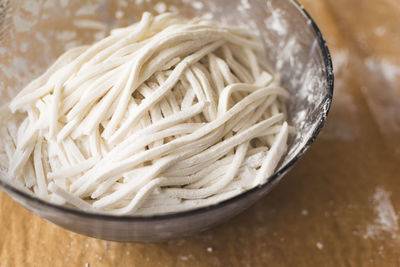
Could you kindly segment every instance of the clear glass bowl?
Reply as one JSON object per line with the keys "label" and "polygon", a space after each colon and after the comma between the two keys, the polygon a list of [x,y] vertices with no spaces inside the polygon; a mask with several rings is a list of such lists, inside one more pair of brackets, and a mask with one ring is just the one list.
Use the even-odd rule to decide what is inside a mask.
{"label": "clear glass bowl", "polygon": [[290,124],[296,127],[296,133],[290,140],[289,151],[274,174],[266,183],[218,204],[193,210],[165,215],[141,217],[137,216],[112,216],[89,213],[45,202],[30,195],[10,184],[5,177],[6,165],[0,162],[0,187],[13,199],[34,213],[45,219],[65,228],[78,233],[107,240],[124,241],[155,241],[189,234],[207,229],[243,211],[271,190],[298,160],[316,138],[326,118],[331,103],[333,91],[333,75],[330,55],[325,41],[316,25],[307,13],[297,2],[289,0],[234,0],[216,1],[210,0],[198,1],[176,0],[158,2],[148,1],[79,1],[49,0],[40,2],[36,1],[0,1],[0,103],[4,104],[31,80],[42,72],[67,48],[85,43],[91,43],[95,40],[104,37],[108,30],[115,27],[127,25],[139,19],[143,11],[150,11],[154,13],[168,11],[178,12],[188,17],[203,15],[231,25],[244,25],[261,36],[273,68],[282,74],[283,83],[293,96],[288,104],[289,110]]}

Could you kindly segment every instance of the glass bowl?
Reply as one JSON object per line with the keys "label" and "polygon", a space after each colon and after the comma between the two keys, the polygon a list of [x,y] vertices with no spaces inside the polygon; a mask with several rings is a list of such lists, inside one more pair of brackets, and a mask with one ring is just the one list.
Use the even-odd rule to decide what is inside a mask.
{"label": "glass bowl", "polygon": [[143,11],[150,11],[154,13],[167,11],[178,12],[188,17],[203,16],[231,25],[243,25],[261,36],[273,69],[281,73],[283,84],[293,96],[288,103],[289,123],[296,127],[296,133],[291,137],[288,152],[281,162],[276,171],[267,182],[243,193],[217,204],[193,210],[164,215],[148,216],[115,216],[90,213],[49,203],[36,198],[10,183],[6,176],[6,165],[0,162],[0,187],[12,198],[26,208],[43,218],[67,229],[85,235],[108,240],[121,241],[154,241],[186,235],[205,230],[234,216],[243,211],[271,190],[298,160],[316,138],[325,120],[331,104],[333,91],[333,75],[330,55],[325,41],[316,25],[308,14],[297,2],[289,0],[235,0],[217,1],[209,0],[199,1],[175,0],[158,2],[138,0],[134,1],[121,0],[117,1],[66,1],[62,0],[32,1],[0,1],[0,104],[6,103],[26,84],[41,73],[66,49],[85,43],[91,43],[97,39],[103,38],[111,28],[128,25],[139,19]]}

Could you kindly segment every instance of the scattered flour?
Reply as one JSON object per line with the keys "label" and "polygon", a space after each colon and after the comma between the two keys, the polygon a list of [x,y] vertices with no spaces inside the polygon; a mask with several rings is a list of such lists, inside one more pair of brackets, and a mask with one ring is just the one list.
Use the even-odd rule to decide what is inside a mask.
{"label": "scattered flour", "polygon": [[393,84],[397,82],[400,77],[400,65],[395,65],[390,63],[386,61],[382,61],[381,64],[382,62],[381,66],[383,75],[386,80]]}
{"label": "scattered flour", "polygon": [[180,260],[185,261],[189,260],[188,259],[188,257],[186,256],[180,256]]}
{"label": "scattered flour", "polygon": [[391,202],[390,197],[391,193],[387,191],[380,187],[378,187],[375,191],[372,202],[373,202],[374,208],[375,213],[377,216],[373,223],[367,225],[366,234],[365,232],[364,238],[374,238],[378,237],[382,232],[386,232],[392,235],[392,238],[397,238],[397,232],[399,229],[398,221],[398,217]]}
{"label": "scattered flour", "polygon": [[53,9],[57,8],[57,3],[56,1],[48,0],[43,3],[43,8],[48,9]]}
{"label": "scattered flour", "polygon": [[94,35],[94,40],[100,40],[106,37],[106,32],[107,31],[104,30],[100,31],[94,34],[93,37]]}
{"label": "scattered flour", "polygon": [[98,4],[97,3],[93,3],[89,2],[80,7],[75,13],[76,16],[93,15],[95,14],[98,8]]}
{"label": "scattered flour", "polygon": [[245,9],[250,9],[251,7],[251,6],[248,0],[241,0],[241,6]]}
{"label": "scattered flour", "polygon": [[387,33],[387,29],[385,27],[379,26],[381,27],[378,27],[374,29],[374,33],[378,36],[382,37],[383,36]]}
{"label": "scattered flour", "polygon": [[[295,55],[299,52],[301,48],[295,36],[293,36],[287,41],[282,41],[278,44],[281,48],[279,58],[276,67],[279,72],[283,70],[285,62],[289,62],[290,66],[295,66],[296,64],[300,64],[300,62],[295,62]],[[311,78],[315,75],[312,73],[306,73],[310,75],[310,79]],[[309,78],[305,80],[309,81]],[[308,84],[307,87],[311,87]],[[301,69],[303,68],[298,68]]]}
{"label": "scattered flour", "polygon": [[171,5],[168,7],[169,12],[176,13],[174,14],[179,14],[179,8],[175,7],[177,6]]}
{"label": "scattered flour", "polygon": [[118,19],[120,19],[124,17],[124,12],[121,10],[117,10],[115,14],[115,18]]}
{"label": "scattered flour", "polygon": [[167,9],[167,5],[163,2],[159,2],[154,6],[154,10],[159,13],[162,13],[166,11]]}
{"label": "scattered flour", "polygon": [[237,5],[236,7],[237,11],[238,11],[244,15],[247,15],[248,10],[252,9],[251,8],[251,6],[248,0],[240,0],[240,1]]}
{"label": "scattered flour", "polygon": [[24,11],[33,15],[34,16],[38,16],[40,12],[41,8],[40,6],[40,2],[38,1],[23,1],[21,7]]}
{"label": "scattered flour", "polygon": [[198,1],[194,1],[193,3],[192,1],[192,7],[199,10],[202,9],[203,9],[204,5],[202,2]]}
{"label": "scattered flour", "polygon": [[4,47],[0,47],[0,56],[5,56],[3,55],[9,54],[9,51]]}
{"label": "scattered flour", "polygon": [[29,44],[26,42],[21,42],[20,45],[19,50],[20,48],[20,51],[24,53],[25,52],[27,52],[29,48]]}
{"label": "scattered flour", "polygon": [[365,60],[365,63],[368,69],[373,72],[378,72],[380,73],[382,78],[383,78],[392,85],[396,84],[396,83],[400,77],[400,65],[396,65],[384,59],[380,60],[377,59],[373,57],[370,57]]}
{"label": "scattered flour", "polygon": [[118,3],[119,6],[122,7],[127,7],[128,6],[128,2],[125,0],[119,0]]}
{"label": "scattered flour", "polygon": [[344,50],[335,50],[331,52],[332,57],[333,69],[336,75],[342,73],[347,65],[349,60],[349,56],[348,51]]}
{"label": "scattered flour", "polygon": [[61,31],[57,31],[55,34],[55,38],[60,41],[69,41],[75,39],[77,37],[77,33],[74,31],[65,30]]}
{"label": "scattered flour", "polygon": [[103,23],[102,22],[90,19],[77,19],[73,21],[73,23],[74,25],[80,28],[90,29],[99,30],[103,30],[107,28],[107,26]]}
{"label": "scattered flour", "polygon": [[268,18],[264,20],[264,21],[266,28],[276,32],[277,34],[282,36],[286,34],[287,34],[288,28],[288,26],[287,21],[286,21],[281,17],[282,15],[282,11],[278,9],[274,9],[272,12],[272,15]]}
{"label": "scattered flour", "polygon": [[13,16],[13,23],[17,32],[26,32],[30,30],[34,24],[35,22],[28,20],[26,20],[17,14]]}
{"label": "scattered flour", "polygon": [[[400,81],[400,65],[392,62],[388,59],[371,57],[365,59],[364,63],[366,67],[370,72],[370,76],[363,78],[365,79],[364,84],[361,88],[362,93],[364,94],[368,105],[374,116],[376,121],[379,126],[379,130],[384,134],[391,133],[400,133],[400,91],[398,85]],[[376,90],[377,87],[381,90]]]}
{"label": "scattered flour", "polygon": [[206,13],[201,16],[206,19],[209,19],[210,20],[214,18],[214,17],[213,13],[209,12]]}
{"label": "scattered flour", "polygon": [[68,6],[69,2],[69,0],[61,0],[59,1],[62,7],[65,8]]}

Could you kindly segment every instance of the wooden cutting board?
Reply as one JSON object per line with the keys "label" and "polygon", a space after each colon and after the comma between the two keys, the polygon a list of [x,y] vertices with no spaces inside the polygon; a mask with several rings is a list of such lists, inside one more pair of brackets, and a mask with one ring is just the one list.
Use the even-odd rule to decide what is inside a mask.
{"label": "wooden cutting board", "polygon": [[277,188],[247,211],[230,221],[209,231],[190,237],[157,244],[122,244],[97,240],[69,232],[40,219],[12,201],[4,194],[0,192],[0,266],[215,266],[400,266],[400,234],[398,218],[400,211],[400,0],[322,0],[318,1],[302,0],[301,2],[317,22],[326,38],[333,56],[336,77],[334,101],[327,123],[318,140]]}

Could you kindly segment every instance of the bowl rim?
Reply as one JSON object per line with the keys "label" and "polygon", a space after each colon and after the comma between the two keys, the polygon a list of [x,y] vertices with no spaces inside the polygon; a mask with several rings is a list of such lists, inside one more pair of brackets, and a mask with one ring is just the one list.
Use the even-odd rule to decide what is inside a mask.
{"label": "bowl rim", "polygon": [[182,211],[171,213],[155,215],[116,215],[86,211],[59,205],[43,200],[23,191],[0,179],[0,187],[34,203],[59,212],[67,213],[70,215],[92,219],[97,219],[105,221],[123,221],[128,222],[139,221],[144,222],[176,219],[189,216],[193,216],[215,210],[233,203],[255,193],[259,192],[278,181],[280,177],[290,169],[301,158],[317,137],[323,126],[329,112],[332,102],[334,86],[334,76],[331,56],[326,41],[317,25],[310,15],[300,3],[296,0],[288,0],[309,22],[311,27],[314,31],[315,37],[321,50],[324,62],[326,75],[326,87],[327,93],[321,104],[324,107],[322,115],[316,127],[304,145],[294,157],[277,171],[264,183],[243,192],[226,200],[211,205],[190,210]]}

